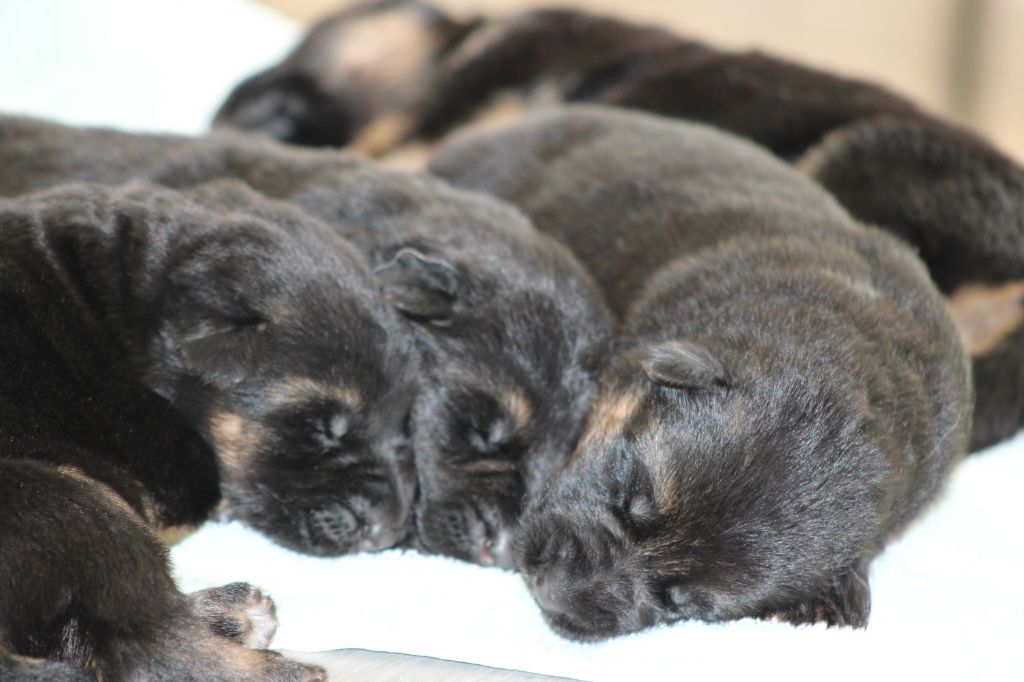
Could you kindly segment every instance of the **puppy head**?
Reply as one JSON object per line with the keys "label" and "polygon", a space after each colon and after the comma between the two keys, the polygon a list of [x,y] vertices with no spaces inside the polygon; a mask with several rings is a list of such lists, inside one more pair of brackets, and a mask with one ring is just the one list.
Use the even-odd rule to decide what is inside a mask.
{"label": "puppy head", "polygon": [[215,192],[204,198],[237,209],[226,215],[203,213],[176,215],[178,240],[171,242],[160,325],[151,357],[160,359],[150,370],[150,382],[193,416],[213,446],[221,464],[222,490],[232,513],[280,543],[304,552],[326,555],[391,546],[404,537],[416,483],[405,432],[416,358],[396,315],[382,300],[366,264],[346,242],[298,211],[270,201],[241,211],[236,197]]}
{"label": "puppy head", "polygon": [[312,75],[276,67],[251,77],[236,86],[215,116],[213,125],[263,133],[282,142],[310,146],[342,146],[350,140],[358,126],[351,110],[331,96]]}
{"label": "puppy head", "polygon": [[817,601],[827,601],[837,622],[863,624],[868,608],[867,584],[852,569],[870,538],[879,475],[856,456],[867,445],[860,441],[855,423],[843,418],[839,404],[796,376],[770,381],[742,370],[741,359],[683,339],[639,346],[618,355],[593,406],[584,434],[570,464],[543,489],[525,512],[515,540],[516,560],[548,623],[563,636],[583,640],[598,639],[682,619],[720,620],[774,614]]}
{"label": "puppy head", "polygon": [[438,256],[407,249],[377,271],[389,300],[423,327],[430,369],[413,408],[411,428],[421,492],[416,507],[417,544],[425,551],[440,553],[483,564],[511,568],[510,532],[519,515],[524,495],[564,462],[579,435],[596,381],[596,373],[610,323],[605,309],[581,270],[576,274],[568,255],[556,249],[530,259],[531,267],[549,259],[561,276],[580,278],[556,286],[550,273],[527,276],[515,265],[523,256],[500,255],[502,242],[495,240],[488,249],[459,257]]}
{"label": "puppy head", "polygon": [[288,143],[316,146],[342,146],[354,141],[371,121],[387,121],[361,136],[355,146],[371,154],[393,144],[404,131],[400,116],[392,117],[417,102],[430,87],[435,60],[473,26],[455,21],[431,5],[415,0],[373,0],[353,5],[317,24],[298,47],[280,64],[250,78],[237,86],[216,115],[215,124],[262,132]]}

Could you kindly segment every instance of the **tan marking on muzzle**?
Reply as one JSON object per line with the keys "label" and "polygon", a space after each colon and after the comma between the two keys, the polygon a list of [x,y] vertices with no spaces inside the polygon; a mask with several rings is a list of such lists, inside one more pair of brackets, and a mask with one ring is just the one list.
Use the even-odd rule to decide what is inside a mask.
{"label": "tan marking on muzzle", "polygon": [[530,403],[523,393],[517,389],[508,389],[501,392],[500,397],[500,403],[505,410],[514,420],[517,428],[522,429],[529,423],[532,415],[532,411]]}
{"label": "tan marking on muzzle", "polygon": [[673,437],[671,431],[653,422],[644,425],[644,431],[639,433],[634,445],[636,449],[635,455],[643,464],[652,483],[655,506],[661,514],[671,514],[679,505],[681,500],[676,475],[676,470],[668,454],[674,451],[673,444],[667,441]]}
{"label": "tan marking on muzzle", "polygon": [[336,401],[353,410],[359,410],[363,404],[362,394],[355,388],[338,384],[325,384],[308,377],[300,376],[282,378],[275,382],[268,391],[266,396],[269,404],[275,408],[316,400]]}
{"label": "tan marking on muzzle", "polygon": [[1024,323],[1024,282],[1018,281],[997,286],[967,285],[957,290],[949,299],[949,307],[966,350],[973,356],[983,355],[995,348],[1003,339]]}
{"label": "tan marking on muzzle", "polygon": [[591,407],[584,433],[576,449],[569,459],[574,460],[587,450],[605,445],[621,432],[638,411],[643,393],[640,389],[630,389],[623,392],[600,398]]}
{"label": "tan marking on muzzle", "polygon": [[233,412],[222,411],[214,414],[210,419],[207,426],[207,437],[215,452],[223,473],[232,478],[245,473],[252,454],[264,439],[265,429],[259,423]]}

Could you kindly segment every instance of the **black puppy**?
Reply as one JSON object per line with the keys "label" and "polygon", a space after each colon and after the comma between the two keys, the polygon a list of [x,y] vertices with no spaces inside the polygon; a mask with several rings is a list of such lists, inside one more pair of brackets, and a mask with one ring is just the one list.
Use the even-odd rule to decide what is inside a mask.
{"label": "black puppy", "polygon": [[237,182],[201,186],[187,195],[143,184],[114,188],[68,186],[0,202],[0,386],[0,612],[0,669],[21,680],[57,672],[33,659],[59,660],[107,679],[323,680],[322,671],[286,661],[275,654],[249,651],[238,642],[265,646],[273,625],[271,605],[257,592],[242,584],[186,597],[173,585],[161,539],[206,519],[223,493],[241,517],[287,546],[331,555],[374,540],[357,529],[372,518],[403,527],[411,496],[399,452],[411,358],[394,340],[395,317],[369,286],[369,270],[341,239],[292,207],[263,199]]}
{"label": "black puppy", "polygon": [[559,467],[573,447],[583,424],[611,320],[592,279],[562,245],[537,233],[520,213],[492,199],[453,189],[433,178],[383,170],[357,158],[334,153],[292,149],[250,136],[223,134],[195,140],[76,129],[24,119],[0,119],[0,166],[22,168],[22,174],[0,180],[0,192],[17,192],[72,177],[111,182],[134,176],[181,188],[219,177],[238,178],[270,196],[286,199],[324,221],[368,255],[384,296],[410,320],[425,363],[410,423],[420,487],[415,518],[417,547],[487,564],[511,565],[508,536],[526,493]]}
{"label": "black puppy", "polygon": [[[80,277],[125,278],[125,284],[146,290],[120,294],[116,340],[144,384],[170,402],[213,445],[220,471],[220,487],[231,512],[277,541],[300,551],[326,555],[391,546],[405,535],[415,488],[412,458],[403,432],[416,370],[415,352],[395,313],[382,299],[363,257],[325,226],[289,205],[265,199],[238,182],[209,183],[189,193],[189,201],[208,207],[206,215],[174,208],[185,200],[171,192],[154,192],[138,202],[132,229],[149,239],[126,234],[110,249],[126,251],[120,260],[100,262],[113,273],[82,273]],[[11,155],[0,151],[12,173],[22,184],[32,171]],[[92,231],[67,247],[87,251],[84,262],[92,265]],[[136,281],[116,268],[151,269]],[[210,226],[202,230],[172,229],[175,222]],[[155,215],[152,227],[143,208],[151,205]],[[96,296],[114,296],[103,289]]]}
{"label": "black puppy", "polygon": [[378,155],[410,142],[435,140],[475,119],[484,118],[514,102],[517,108],[556,102],[596,102],[708,122],[753,139],[783,156],[794,157],[835,128],[870,115],[922,115],[914,105],[876,85],[823,72],[757,52],[731,53],[655,28],[572,9],[538,9],[504,17],[454,17],[420,0],[373,0],[356,4],[319,22],[284,62],[239,84],[217,114],[215,124],[262,132],[291,143],[317,146],[325,144],[324,135],[308,132],[331,129],[330,145],[352,145]]}
{"label": "black puppy", "polygon": [[517,540],[519,565],[549,623],[561,634],[578,639],[600,638],[680,619],[721,620],[752,616],[864,626],[870,609],[866,567],[888,538],[905,526],[938,491],[946,475],[966,449],[972,403],[968,363],[941,297],[913,253],[893,237],[854,222],[825,192],[763,151],[713,129],[622,111],[583,108],[536,118],[500,132],[464,136],[443,147],[430,165],[435,172],[463,186],[489,191],[522,207],[539,227],[569,244],[595,275],[624,324],[580,444],[566,469],[529,504]]}
{"label": "black puppy", "polygon": [[[495,117],[516,117],[525,109],[557,102],[594,102],[705,122],[756,141],[811,173],[859,220],[893,232],[917,248],[941,290],[950,296],[973,358],[977,400],[972,450],[1009,437],[1024,423],[1024,183],[1024,169],[969,132],[929,114],[901,96],[868,82],[847,78],[759,52],[729,52],[655,28],[576,10],[556,9],[533,10],[507,17],[453,17],[417,0],[388,0],[362,3],[322,21],[284,63],[240,85],[217,116],[217,124],[257,130],[301,144],[323,143],[302,131],[306,120],[352,122],[335,128],[332,142],[405,164],[426,158],[425,149],[449,131]],[[373,55],[390,55],[389,98],[378,97],[366,76],[369,35],[373,35]],[[287,88],[295,78],[319,83],[316,100]],[[994,321],[979,328],[970,321],[981,318]],[[287,99],[289,106],[269,106]]]}

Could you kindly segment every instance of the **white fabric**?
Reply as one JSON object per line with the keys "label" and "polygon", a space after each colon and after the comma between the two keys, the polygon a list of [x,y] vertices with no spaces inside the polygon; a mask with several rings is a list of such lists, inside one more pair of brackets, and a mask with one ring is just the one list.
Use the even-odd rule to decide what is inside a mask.
{"label": "white fabric", "polygon": [[[171,551],[180,587],[191,590],[243,579],[261,585],[275,597],[281,622],[275,646],[303,650],[361,648],[418,654],[590,680],[750,678],[761,680],[826,679],[1024,679],[1016,650],[1024,641],[1024,536],[1020,506],[1024,476],[1024,436],[964,461],[943,498],[872,566],[873,614],[866,632],[748,621],[712,626],[690,622],[588,646],[560,640],[545,627],[523,584],[514,574],[398,551],[330,559],[304,557],[278,547],[236,524],[209,525]],[[244,0],[5,0],[0,3],[0,111],[26,113],[72,123],[185,133],[201,132],[232,85],[244,76],[279,58],[295,39],[298,29],[272,12]]]}

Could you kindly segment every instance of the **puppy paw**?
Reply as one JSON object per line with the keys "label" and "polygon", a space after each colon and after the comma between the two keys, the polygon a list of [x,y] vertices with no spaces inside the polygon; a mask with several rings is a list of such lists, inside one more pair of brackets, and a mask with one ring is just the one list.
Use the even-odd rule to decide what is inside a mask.
{"label": "puppy paw", "polygon": [[329,677],[327,673],[322,667],[298,662],[287,658],[276,652],[259,652],[266,656],[268,660],[263,670],[261,679],[273,680],[273,682],[329,682]]}
{"label": "puppy paw", "polygon": [[188,595],[193,607],[194,614],[209,627],[212,632],[254,649],[264,649],[270,644],[277,627],[275,608],[271,599],[258,588],[247,583],[238,582],[215,588],[198,591]]}
{"label": "puppy paw", "polygon": [[764,614],[765,618],[791,623],[795,625],[823,622],[830,626],[862,628],[866,626],[870,611],[870,589],[867,579],[867,562],[862,560],[834,575],[820,595],[800,603]]}

